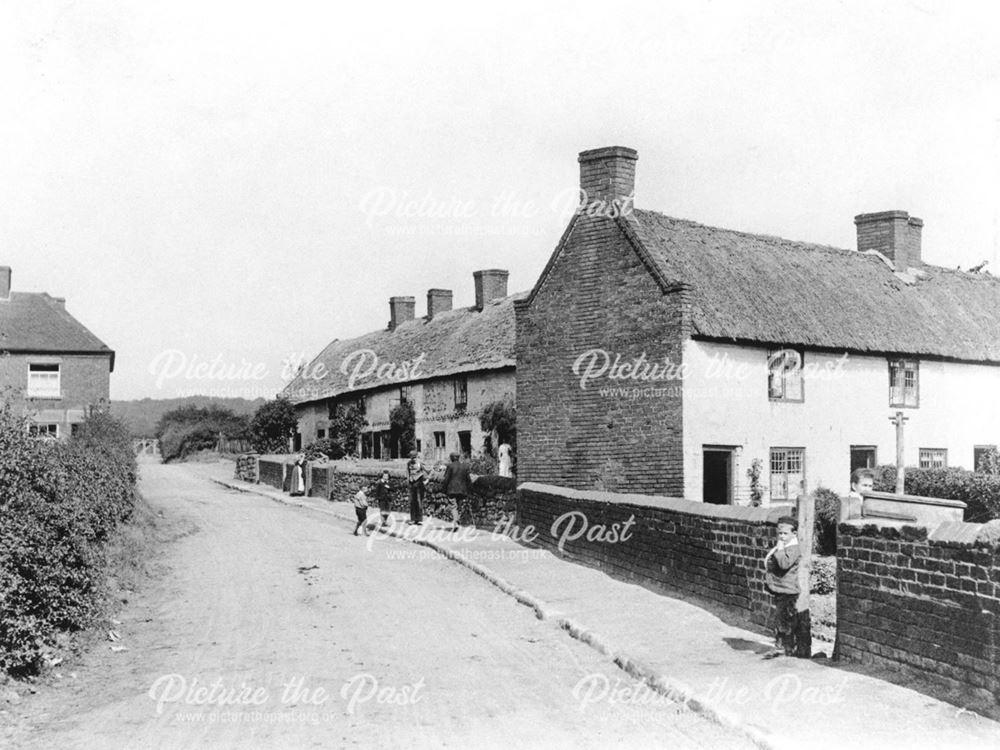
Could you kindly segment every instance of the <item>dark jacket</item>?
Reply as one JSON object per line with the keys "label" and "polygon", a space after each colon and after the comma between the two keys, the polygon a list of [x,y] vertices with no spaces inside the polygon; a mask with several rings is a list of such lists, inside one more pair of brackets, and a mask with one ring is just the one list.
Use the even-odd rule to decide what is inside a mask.
{"label": "dark jacket", "polygon": [[391,509],[392,499],[390,489],[390,485],[379,480],[372,487],[371,494],[375,499],[381,511],[388,511]]}
{"label": "dark jacket", "polygon": [[766,586],[771,593],[780,594],[799,594],[798,575],[800,552],[799,546],[796,542],[781,549],[775,548],[768,556],[766,562]]}
{"label": "dark jacket", "polygon": [[451,463],[447,466],[442,481],[442,489],[446,495],[467,495],[471,494],[471,483],[469,465],[459,460]]}

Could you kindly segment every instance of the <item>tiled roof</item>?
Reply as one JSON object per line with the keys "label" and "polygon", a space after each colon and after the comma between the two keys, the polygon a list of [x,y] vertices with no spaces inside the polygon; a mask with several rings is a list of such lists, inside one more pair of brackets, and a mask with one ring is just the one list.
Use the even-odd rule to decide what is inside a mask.
{"label": "tiled roof", "polygon": [[[473,308],[462,308],[440,313],[430,320],[419,318],[400,324],[395,330],[378,330],[353,339],[332,341],[282,393],[294,403],[304,403],[391,384],[401,384],[462,373],[510,367],[515,365],[515,326],[513,302],[526,296],[523,292],[490,302],[480,312]],[[386,367],[381,378],[377,371],[352,383],[349,378],[356,365],[366,369],[373,363]],[[395,373],[387,373],[391,362]],[[419,365],[414,369],[411,365],[419,360]]]}
{"label": "tiled roof", "polygon": [[878,255],[715,228],[645,210],[634,210],[628,223],[665,280],[690,286],[693,333],[707,338],[809,346],[886,353],[897,352],[977,361],[1000,362],[1000,279],[986,274],[976,274],[927,265],[910,281],[902,279]]}
{"label": "tiled roof", "polygon": [[113,358],[114,352],[64,309],[63,304],[45,293],[12,292],[9,300],[0,300],[0,351],[20,351],[62,353],[90,353],[107,354]]}

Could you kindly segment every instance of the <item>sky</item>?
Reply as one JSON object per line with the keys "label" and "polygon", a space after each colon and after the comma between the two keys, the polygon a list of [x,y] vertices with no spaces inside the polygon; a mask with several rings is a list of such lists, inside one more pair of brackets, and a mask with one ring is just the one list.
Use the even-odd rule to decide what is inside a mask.
{"label": "sky", "polygon": [[965,268],[982,263],[1000,275],[1000,7],[991,2],[552,2],[364,4],[321,2],[134,2],[25,0],[0,4],[0,262],[13,268],[13,289],[67,297],[67,309],[116,352],[112,400],[192,395],[273,397],[297,363],[310,361],[327,343],[385,327],[390,295],[413,295],[422,316],[428,288],[453,288],[455,307],[473,304],[475,269],[507,268],[511,293],[532,288],[568,221],[581,151],[611,144],[638,150],[635,206],[707,224],[848,248],[855,247],[855,214],[899,208],[924,220],[923,258],[932,264]]}

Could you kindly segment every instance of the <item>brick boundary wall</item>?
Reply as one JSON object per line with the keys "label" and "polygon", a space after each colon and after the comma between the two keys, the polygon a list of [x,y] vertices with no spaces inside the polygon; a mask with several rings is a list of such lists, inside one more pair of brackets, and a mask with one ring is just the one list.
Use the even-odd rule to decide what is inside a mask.
{"label": "brick boundary wall", "polygon": [[875,524],[852,520],[838,526],[837,654],[843,659],[890,669],[905,678],[923,678],[934,695],[1000,720],[1000,550],[996,538],[1000,520],[984,525],[948,521],[934,528],[887,523]]}
{"label": "brick boundary wall", "polygon": [[[673,498],[576,490],[527,482],[518,487],[517,524],[522,535],[530,524],[537,536],[531,544],[548,549],[554,553],[597,568],[617,578],[688,594],[722,607],[743,623],[766,629],[773,605],[772,597],[764,588],[764,558],[776,539],[775,521],[791,511],[790,506],[752,507],[713,505]],[[603,541],[597,540],[597,526],[608,532]]]}

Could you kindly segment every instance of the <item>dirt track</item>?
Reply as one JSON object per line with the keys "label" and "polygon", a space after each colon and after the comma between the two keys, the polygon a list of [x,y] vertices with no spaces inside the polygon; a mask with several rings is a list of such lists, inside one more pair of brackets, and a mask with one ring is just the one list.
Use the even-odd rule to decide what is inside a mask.
{"label": "dirt track", "polygon": [[102,642],[77,665],[65,667],[66,677],[21,705],[21,722],[6,732],[17,748],[377,747],[748,747],[745,741],[683,709],[637,701],[602,702],[579,711],[580,680],[592,675],[625,689],[637,685],[595,652],[548,625],[462,567],[430,554],[407,560],[391,558],[408,544],[389,540],[370,550],[350,533],[350,525],[326,515],[219,488],[186,468],[146,463],[142,468],[144,496],[162,516],[162,530],[171,537],[158,564],[161,572],[120,615],[121,652]]}

